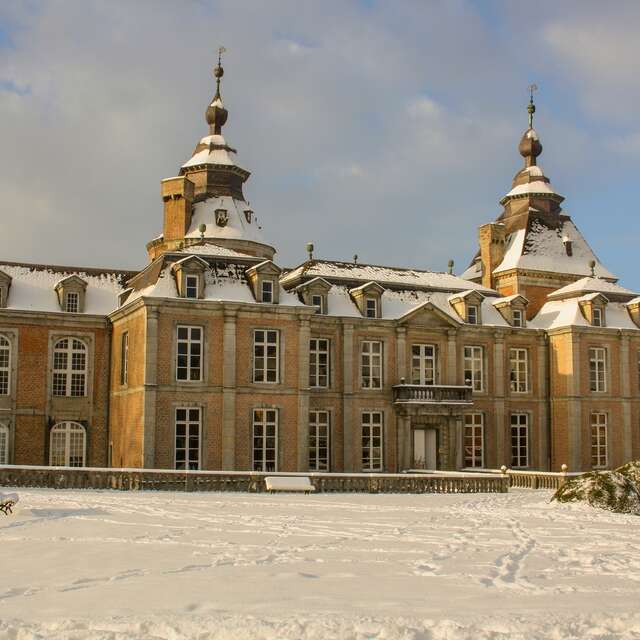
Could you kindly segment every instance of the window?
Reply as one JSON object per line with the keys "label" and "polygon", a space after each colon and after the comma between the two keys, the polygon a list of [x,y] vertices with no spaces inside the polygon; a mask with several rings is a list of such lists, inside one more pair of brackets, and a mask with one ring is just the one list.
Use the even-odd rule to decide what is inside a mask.
{"label": "window", "polygon": [[606,349],[599,347],[594,347],[589,349],[590,386],[590,390],[596,392],[606,392]]}
{"label": "window", "polygon": [[468,305],[467,310],[467,323],[472,324],[478,324],[479,314],[479,310],[477,305]]}
{"label": "window", "polygon": [[604,327],[604,317],[603,310],[597,306],[592,309],[592,325],[596,327]]}
{"label": "window", "polygon": [[464,346],[464,384],[470,387],[475,391],[483,392],[484,386],[483,363],[484,349],[480,346]]}
{"label": "window", "polygon": [[253,414],[253,471],[260,471],[273,472],[277,471],[277,451],[278,411],[274,409],[254,409]]}
{"label": "window", "polygon": [[9,464],[9,429],[5,424],[0,424],[0,464]]}
{"label": "window", "polygon": [[201,381],[202,353],[202,328],[190,326],[177,326],[176,380],[181,381]]}
{"label": "window", "polygon": [[468,468],[480,468],[484,467],[484,449],[483,445],[484,439],[484,417],[482,413],[465,414],[464,434],[463,438],[464,454],[464,466]]}
{"label": "window", "polygon": [[199,296],[199,275],[185,275],[185,298],[197,299]]}
{"label": "window", "polygon": [[276,330],[254,330],[254,362],[253,381],[259,383],[275,383],[279,382],[279,332]]}
{"label": "window", "polygon": [[591,463],[593,468],[603,467],[607,467],[607,415],[604,413],[593,413],[591,417]]}
{"label": "window", "polygon": [[512,322],[514,327],[518,327],[520,328],[524,327],[524,318],[523,311],[519,309],[513,309],[512,314]]}
{"label": "window", "polygon": [[261,301],[264,303],[273,303],[273,284],[274,284],[272,280],[263,280],[261,284]]}
{"label": "window", "polygon": [[363,389],[382,389],[382,342],[376,341],[363,341],[361,347],[361,384]]}
{"label": "window", "polygon": [[71,313],[78,313],[79,309],[79,294],[76,292],[67,292],[65,295],[65,311]]}
{"label": "window", "polygon": [[310,340],[310,375],[309,386],[325,388],[329,386],[329,359],[330,357],[329,352],[330,342],[328,339],[314,338]]}
{"label": "window", "polygon": [[382,412],[376,411],[371,412],[364,412],[362,415],[362,471],[381,471],[383,463],[382,452],[382,439],[383,417]]}
{"label": "window", "polygon": [[325,410],[314,410],[309,412],[309,471],[329,471],[329,433],[330,429],[329,412]]}
{"label": "window", "polygon": [[323,295],[319,294],[313,294],[311,297],[311,302],[312,306],[316,307],[316,312],[319,314],[326,314],[325,305],[325,299]]}
{"label": "window", "polygon": [[528,452],[529,446],[529,418],[528,414],[523,413],[511,414],[511,467],[527,467],[529,464]]}
{"label": "window", "polygon": [[412,384],[419,385],[434,385],[436,382],[436,349],[434,345],[417,344],[412,346],[412,373],[411,378]]}
{"label": "window", "polygon": [[128,332],[124,332],[121,337],[121,352],[120,375],[120,382],[122,386],[128,384],[128,364],[129,342],[129,336]]}
{"label": "window", "polygon": [[62,396],[80,397],[86,395],[87,357],[87,349],[85,344],[80,340],[73,338],[64,338],[55,343],[53,353],[53,396]]}
{"label": "window", "polygon": [[9,340],[4,336],[0,334],[0,395],[9,395],[10,387],[11,346]]}
{"label": "window", "polygon": [[513,393],[525,393],[529,391],[528,386],[528,350],[520,348],[512,348],[509,350],[510,358],[510,388]]}
{"label": "window", "polygon": [[182,470],[198,470],[200,467],[200,454],[201,412],[201,408],[176,408],[175,435],[175,469]]}
{"label": "window", "polygon": [[365,300],[365,316],[368,318],[378,318],[378,302],[376,298],[368,297]]}
{"label": "window", "polygon": [[4,308],[6,307],[5,294],[5,288],[1,286],[0,287],[0,308]]}
{"label": "window", "polygon": [[85,466],[86,444],[86,434],[85,429],[81,424],[73,422],[64,422],[55,425],[51,430],[50,435],[50,465],[55,466],[81,467]]}

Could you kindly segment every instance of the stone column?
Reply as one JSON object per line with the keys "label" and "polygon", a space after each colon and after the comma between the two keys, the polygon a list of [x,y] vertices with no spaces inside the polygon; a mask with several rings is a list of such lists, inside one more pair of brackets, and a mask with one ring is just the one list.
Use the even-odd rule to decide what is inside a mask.
{"label": "stone column", "polygon": [[159,313],[157,309],[150,307],[145,307],[146,318],[145,355],[144,386],[143,431],[143,444],[142,467],[147,468],[155,468],[155,445],[157,424],[156,415],[157,387],[158,341],[158,329]]}
{"label": "stone column", "polygon": [[354,453],[353,448],[355,432],[354,434],[353,398],[354,376],[353,358],[354,354],[353,335],[353,324],[343,324],[343,435],[344,439],[343,444],[344,468],[344,472],[350,472],[354,470]]}
{"label": "stone column", "polygon": [[407,383],[411,382],[408,375],[407,368],[406,337],[406,327],[396,327],[396,351],[397,373],[398,379],[396,383],[400,383],[403,377]]}
{"label": "stone column", "polygon": [[[537,340],[537,377],[538,397],[543,400],[538,403],[539,409],[539,447],[538,451],[539,461],[539,467],[544,470],[549,470],[550,451],[549,432],[549,416],[550,390],[548,387],[548,361],[549,345],[546,336],[539,336]],[[531,384],[533,384],[534,371],[530,371]]]}
{"label": "stone column", "polygon": [[494,382],[494,421],[496,449],[496,462],[498,467],[504,464],[509,466],[511,462],[510,457],[505,449],[506,432],[505,423],[505,381],[506,377],[505,366],[505,353],[504,336],[500,331],[494,334],[494,352],[493,356]]}
{"label": "stone column", "polygon": [[622,416],[623,420],[622,431],[623,440],[622,445],[622,454],[623,458],[619,463],[624,464],[632,459],[632,436],[631,413],[631,379],[629,363],[629,335],[622,334],[620,338],[620,375],[621,383],[620,394],[622,397]]}
{"label": "stone column", "polygon": [[449,329],[447,333],[448,334],[447,353],[447,375],[445,384],[452,385],[458,384],[457,377],[457,329]]}
{"label": "stone column", "polygon": [[222,369],[223,387],[223,412],[222,435],[222,470],[235,470],[236,410],[236,322],[237,312],[233,309],[224,309],[223,345],[223,365]]}
{"label": "stone column", "polygon": [[298,423],[297,446],[298,456],[297,465],[298,471],[307,471],[309,466],[309,376],[310,362],[309,355],[310,333],[310,322],[307,316],[299,317],[298,339]]}
{"label": "stone column", "polygon": [[[580,341],[580,334],[574,330],[571,335],[572,378],[569,388],[568,412],[568,425],[569,461],[567,461],[571,471],[578,471],[582,470],[582,426],[581,403],[581,380]],[[556,461],[560,465],[566,462],[560,461]]]}

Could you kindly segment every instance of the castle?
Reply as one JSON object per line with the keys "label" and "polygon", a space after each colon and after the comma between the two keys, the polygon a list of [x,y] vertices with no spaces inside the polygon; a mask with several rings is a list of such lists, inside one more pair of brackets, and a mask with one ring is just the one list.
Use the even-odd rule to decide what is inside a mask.
{"label": "castle", "polygon": [[160,182],[164,213],[162,234],[147,244],[149,263],[141,272],[0,262],[0,464],[135,467],[215,470],[393,472],[414,468],[447,469],[508,467],[557,470],[566,463],[572,471],[614,467],[640,455],[640,299],[600,263],[570,217],[561,209],[562,200],[537,162],[543,148],[533,124],[534,101],[529,102],[529,124],[518,146],[525,163],[500,203],[503,209],[495,221],[479,227],[479,251],[463,275],[310,258],[296,268],[282,269],[243,191],[249,175],[222,134],[228,115],[219,90],[224,69],[215,67],[217,91],[205,114],[209,129],[176,175]]}

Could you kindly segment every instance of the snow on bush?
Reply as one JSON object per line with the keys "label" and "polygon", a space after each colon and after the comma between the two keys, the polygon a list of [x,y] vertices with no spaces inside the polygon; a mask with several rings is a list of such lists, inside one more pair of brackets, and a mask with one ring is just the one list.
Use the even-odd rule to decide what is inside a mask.
{"label": "snow on bush", "polygon": [[616,472],[624,476],[630,480],[634,484],[640,493],[640,460],[635,460],[637,461],[632,461],[616,469]]}
{"label": "snow on bush", "polygon": [[593,471],[567,481],[564,485],[557,490],[552,499],[561,502],[585,502],[594,507],[608,510],[618,513],[625,513],[640,515],[640,493],[635,483],[628,477],[617,471],[611,471],[603,472]]}

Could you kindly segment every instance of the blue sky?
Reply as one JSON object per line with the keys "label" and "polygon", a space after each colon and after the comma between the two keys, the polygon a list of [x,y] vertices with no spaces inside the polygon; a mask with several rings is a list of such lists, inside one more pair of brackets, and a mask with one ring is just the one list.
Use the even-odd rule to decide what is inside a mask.
{"label": "blue sky", "polygon": [[218,44],[227,46],[223,93],[230,115],[224,134],[252,175],[245,191],[283,265],[291,266],[303,260],[305,243],[313,240],[319,257],[348,259],[356,252],[362,261],[443,270],[451,256],[461,272],[476,251],[477,227],[500,214],[499,202],[521,164],[516,145],[526,125],[527,84],[538,83],[536,125],[544,147],[541,163],[556,189],[566,197],[564,205],[603,262],[629,287],[640,290],[636,261],[639,222],[635,210],[640,138],[637,110],[640,94],[636,65],[639,56],[640,3],[575,1],[537,2],[486,0],[310,2],[164,1],[37,0],[0,6],[0,191],[3,205],[0,255],[3,259],[85,265],[139,267],[145,265],[145,243],[160,232],[162,219],[159,180],[175,174],[206,130],[203,112],[215,88],[211,73]]}

